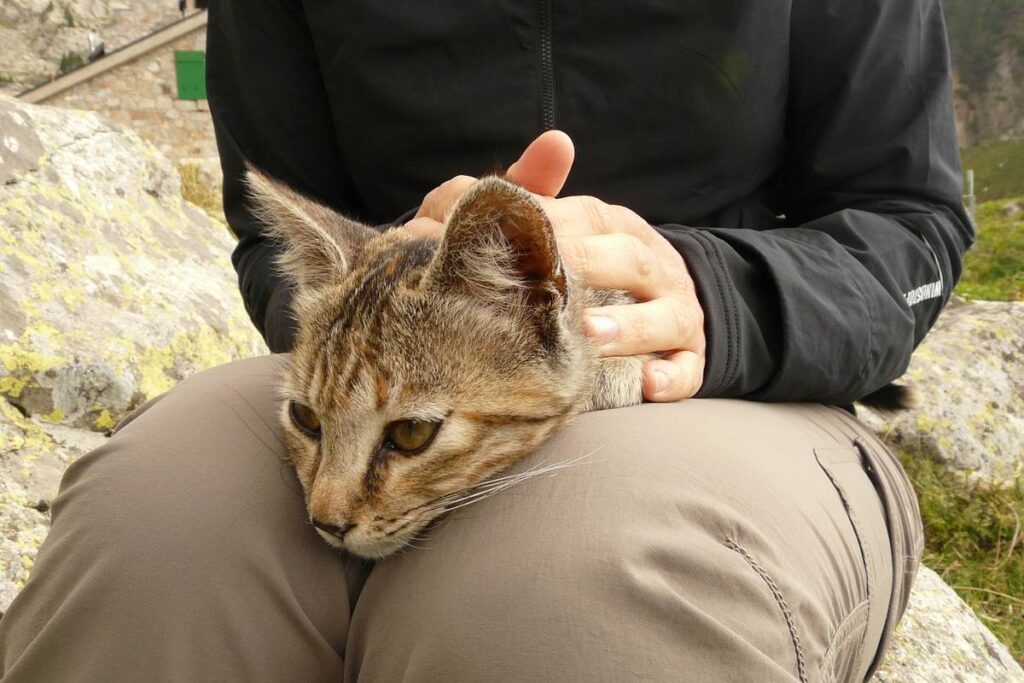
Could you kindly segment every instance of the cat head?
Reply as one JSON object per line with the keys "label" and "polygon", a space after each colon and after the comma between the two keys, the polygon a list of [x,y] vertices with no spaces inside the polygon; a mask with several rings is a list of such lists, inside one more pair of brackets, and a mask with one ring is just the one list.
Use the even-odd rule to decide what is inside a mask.
{"label": "cat head", "polygon": [[297,336],[284,379],[282,424],[290,456],[303,487],[310,520],[329,543],[365,557],[382,558],[407,544],[436,517],[480,494],[476,486],[534,448],[569,417],[587,386],[592,354],[584,339],[576,288],[563,269],[550,223],[538,203],[526,191],[500,178],[486,178],[470,188],[451,213],[440,241],[417,238],[397,228],[381,234],[362,226],[252,170],[247,178],[251,198],[271,238],[281,244],[280,268],[293,283]]}

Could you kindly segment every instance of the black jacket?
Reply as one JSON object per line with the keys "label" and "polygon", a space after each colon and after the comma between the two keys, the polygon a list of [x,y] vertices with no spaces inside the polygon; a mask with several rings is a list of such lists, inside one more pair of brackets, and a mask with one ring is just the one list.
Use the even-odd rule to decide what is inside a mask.
{"label": "black jacket", "polygon": [[659,229],[683,255],[693,275],[706,316],[707,363],[702,395],[847,403],[897,378],[950,295],[975,234],[963,208],[947,43],[939,0],[720,0],[604,2],[573,0],[426,3],[403,0],[214,0],[209,12],[207,92],[225,173],[225,214],[240,240],[233,256],[247,310],[275,352],[290,347],[289,292],[272,270],[273,246],[262,238],[239,183],[243,158],[350,216],[375,224],[395,220],[441,181],[458,174],[479,174],[510,163],[541,130],[556,127],[572,135],[578,160],[563,194],[587,194],[631,208]]}

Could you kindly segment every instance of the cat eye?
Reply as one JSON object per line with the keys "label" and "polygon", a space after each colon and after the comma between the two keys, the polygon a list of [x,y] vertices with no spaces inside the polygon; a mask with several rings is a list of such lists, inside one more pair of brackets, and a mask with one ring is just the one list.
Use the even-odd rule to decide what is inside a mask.
{"label": "cat eye", "polygon": [[413,454],[423,451],[431,444],[442,422],[437,422],[413,420],[401,420],[392,423],[387,427],[386,438],[386,448],[409,454]]}
{"label": "cat eye", "polygon": [[321,424],[319,419],[315,412],[309,407],[293,400],[290,404],[290,415],[294,424],[311,437],[316,438],[320,438],[321,432]]}

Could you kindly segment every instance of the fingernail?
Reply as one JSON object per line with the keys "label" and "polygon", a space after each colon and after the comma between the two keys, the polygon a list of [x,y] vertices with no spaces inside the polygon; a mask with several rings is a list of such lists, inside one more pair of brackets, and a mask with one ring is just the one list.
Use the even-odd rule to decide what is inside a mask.
{"label": "fingernail", "polygon": [[655,371],[654,375],[655,383],[655,393],[660,394],[666,390],[668,386],[668,377],[663,371]]}
{"label": "fingernail", "polygon": [[586,331],[589,336],[602,343],[606,343],[615,340],[619,334],[619,325],[617,321],[611,318],[602,316],[589,316],[586,320]]}

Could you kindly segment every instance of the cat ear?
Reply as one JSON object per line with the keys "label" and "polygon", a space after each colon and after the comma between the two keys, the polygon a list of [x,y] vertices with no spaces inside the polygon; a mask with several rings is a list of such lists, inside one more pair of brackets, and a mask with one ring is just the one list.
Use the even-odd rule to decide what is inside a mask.
{"label": "cat ear", "polygon": [[284,249],[277,259],[280,269],[301,288],[318,288],[342,278],[348,269],[350,256],[364,242],[377,234],[370,229],[346,218],[329,208],[300,194],[247,164],[245,177],[248,193],[254,213],[263,225],[265,235],[282,245]]}
{"label": "cat ear", "polygon": [[513,183],[497,177],[488,177],[472,186],[454,208],[449,218],[434,265],[434,281],[441,286],[459,288],[486,298],[504,300],[511,294],[524,295],[528,303],[547,303],[557,301],[563,307],[567,300],[567,285],[552,226],[540,205],[530,194]]}

